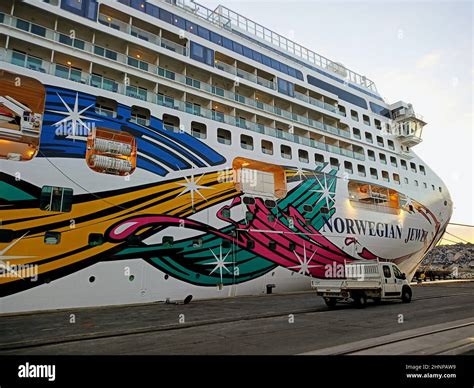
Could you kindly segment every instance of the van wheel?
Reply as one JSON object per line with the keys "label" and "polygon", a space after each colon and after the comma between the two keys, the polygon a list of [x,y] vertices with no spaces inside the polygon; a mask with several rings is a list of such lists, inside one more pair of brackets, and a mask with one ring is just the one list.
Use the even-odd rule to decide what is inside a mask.
{"label": "van wheel", "polygon": [[408,287],[404,287],[403,291],[402,289],[402,293],[401,300],[405,303],[410,303],[412,298],[412,292],[410,288]]}
{"label": "van wheel", "polygon": [[355,295],[353,297],[355,305],[359,308],[365,308],[367,304],[367,299],[365,294],[363,293]]}
{"label": "van wheel", "polygon": [[335,307],[336,303],[337,303],[337,299],[335,298],[324,298],[324,300],[326,304],[329,308],[331,308]]}

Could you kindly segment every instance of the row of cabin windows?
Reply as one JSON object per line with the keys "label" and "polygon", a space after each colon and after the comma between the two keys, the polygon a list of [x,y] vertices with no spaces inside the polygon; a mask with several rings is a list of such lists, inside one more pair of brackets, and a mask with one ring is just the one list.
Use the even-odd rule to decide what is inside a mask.
{"label": "row of cabin windows", "polygon": [[[374,144],[373,136],[370,132],[366,132],[364,133],[365,139],[365,141],[371,144]],[[354,127],[353,130],[353,134],[354,138],[361,140],[362,138],[360,129]],[[376,141],[378,146],[381,147],[385,147],[384,139],[380,136],[376,136]],[[395,150],[395,146],[393,141],[388,139],[387,142],[388,149],[393,150]]]}
{"label": "row of cabin windows", "polygon": [[[353,110],[350,111],[351,115],[351,119],[355,121],[359,122],[359,115],[357,111]],[[371,121],[369,116],[364,114],[362,116],[362,120],[365,125],[369,126],[371,125]],[[375,118],[374,121],[374,125],[378,130],[382,130],[382,125],[381,121]],[[341,106],[339,106],[339,110],[345,115],[345,108]]]}
{"label": "row of cabin windows", "polygon": [[[375,152],[372,150],[367,150],[367,155],[369,160],[374,161],[376,160]],[[396,157],[390,155],[390,164],[394,167],[398,167],[398,163]],[[379,152],[379,159],[382,164],[387,164],[387,159],[385,154]],[[419,172],[415,163],[411,162],[410,165],[410,170],[415,173]],[[426,175],[426,171],[424,165],[419,165],[418,167],[421,174]],[[408,169],[406,161],[402,159],[400,162],[401,167],[406,170]],[[360,138],[360,131],[356,128],[354,128],[354,135],[356,138]],[[366,139],[372,144],[372,135],[366,132]],[[388,144],[390,149],[394,150],[393,140],[388,140]],[[383,144],[383,139],[377,136],[377,141],[379,145]]]}
{"label": "row of cabin windows", "polygon": [[[225,129],[219,128],[217,134],[218,143],[229,145],[232,143],[231,136],[231,132]],[[254,146],[253,137],[246,135],[241,135],[241,147],[248,150],[254,150]],[[269,155],[273,155],[273,143],[266,140],[262,140],[261,148],[262,152]],[[286,159],[292,159],[292,151],[291,147],[282,144],[281,149],[281,156]],[[299,160],[302,162],[309,163],[308,152],[303,150],[299,150],[298,153]],[[388,162],[385,154],[379,152],[379,159],[382,164],[387,164]],[[390,164],[394,167],[398,167],[398,162],[396,157],[390,155]],[[372,161],[376,160],[374,151],[368,149],[368,159]],[[411,171],[415,173],[417,172],[417,165],[411,161],[410,166]],[[408,169],[406,161],[402,159],[400,162],[402,169],[406,170]],[[419,165],[419,169],[422,174],[426,176],[426,171],[423,165]],[[334,163],[334,166],[338,166],[338,163]],[[320,162],[324,164],[324,161]],[[335,158],[330,158],[336,160]]]}
{"label": "row of cabin windows", "polygon": [[[99,114],[110,117],[116,117],[117,105],[116,101],[98,97],[95,110]],[[131,121],[141,125],[149,125],[151,112],[149,110],[136,106],[132,106],[131,113]],[[192,122],[191,127],[191,134],[195,137],[202,139],[207,139],[207,130],[205,125],[197,122]],[[217,132],[217,139],[219,143],[228,145],[232,144],[231,131],[219,128]],[[253,137],[246,135],[241,135],[241,148],[248,150],[254,150],[254,146]],[[269,155],[273,155],[273,143],[263,139],[261,146],[262,152]],[[283,144],[281,147],[281,156],[286,159],[292,159],[292,148]],[[301,162],[309,163],[309,159],[308,152],[304,150],[298,150],[298,157]],[[367,150],[368,159],[372,161],[376,161],[376,156],[374,150]],[[383,164],[389,164],[385,154],[379,153],[379,161]],[[390,164],[394,167],[398,167],[398,162],[396,157],[390,155]],[[410,170],[415,173],[418,172],[416,164],[410,161]],[[408,170],[407,162],[401,158],[400,165],[402,169]],[[426,175],[426,171],[424,165],[418,165],[421,174]],[[372,134],[365,132],[366,138],[372,142]],[[354,135],[360,135],[360,130],[354,127]],[[377,135],[377,142],[383,144],[383,138]],[[173,126],[173,123],[169,123],[165,122],[165,128]],[[389,149],[393,147],[393,142],[388,140]],[[334,167],[339,163],[333,163]]]}
{"label": "row of cabin windows", "polygon": [[[218,142],[222,144],[231,145],[231,132],[220,127],[218,130]],[[254,141],[252,137],[247,135],[241,135],[241,147],[248,150],[254,150]],[[273,142],[266,140],[261,140],[261,152],[273,156]],[[281,156],[286,159],[292,159],[292,148],[286,145],[281,145],[280,148]],[[298,152],[298,158],[300,162],[309,163],[309,155],[307,151],[299,149]],[[344,161],[344,171],[352,175],[354,173],[353,164],[348,161]],[[325,164],[325,160],[323,155],[316,153],[314,155],[314,162],[319,165]],[[332,168],[339,169],[340,165],[339,160],[336,158],[330,157],[329,163]],[[365,177],[366,173],[365,166],[361,165],[357,165],[357,171],[359,175]],[[377,180],[379,177],[377,170],[373,168],[370,168],[370,177]],[[389,174],[387,171],[382,171],[381,178],[385,181],[390,181]],[[392,178],[395,183],[400,184],[400,177],[398,173],[393,173]],[[396,167],[398,167],[396,158],[390,157],[391,164]],[[383,163],[387,164],[384,154],[380,154],[381,160]],[[406,166],[406,162],[401,159],[402,165]],[[415,186],[419,186],[418,181],[414,181]],[[416,169],[414,162],[410,164]],[[408,183],[408,178],[405,178],[405,183]],[[374,153],[370,149],[369,153]],[[425,188],[428,186],[424,183]],[[420,166],[424,170],[424,166]]]}

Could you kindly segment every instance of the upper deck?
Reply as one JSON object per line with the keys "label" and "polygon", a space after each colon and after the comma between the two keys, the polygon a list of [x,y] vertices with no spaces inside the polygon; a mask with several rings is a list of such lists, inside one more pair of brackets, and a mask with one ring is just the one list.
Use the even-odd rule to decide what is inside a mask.
{"label": "upper deck", "polygon": [[[214,11],[191,0],[161,0],[196,16],[246,38],[273,51],[282,56],[317,71],[319,69],[330,72],[339,78],[364,88],[374,93],[378,94],[377,89],[374,82],[364,76],[346,68],[346,67],[294,42],[275,32],[220,4]],[[157,0],[151,1],[158,3]]]}

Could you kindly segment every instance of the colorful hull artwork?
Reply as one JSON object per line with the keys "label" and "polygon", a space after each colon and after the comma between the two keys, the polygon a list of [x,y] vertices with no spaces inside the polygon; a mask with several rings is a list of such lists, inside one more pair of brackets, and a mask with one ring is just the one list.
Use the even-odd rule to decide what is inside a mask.
{"label": "colorful hull artwork", "polygon": [[[235,183],[234,161],[242,155],[207,145],[205,141],[185,132],[175,132],[164,128],[162,120],[152,116],[147,126],[131,121],[131,107],[118,103],[115,117],[96,113],[96,96],[55,86],[45,86],[45,106],[38,152],[32,160],[23,162],[1,160],[0,213],[2,230],[9,230],[10,238],[4,237],[0,243],[2,274],[0,278],[0,297],[6,297],[28,290],[31,299],[37,286],[54,286],[56,281],[100,262],[117,263],[129,259],[139,259],[185,285],[214,288],[243,284],[262,277],[279,267],[305,277],[328,277],[328,268],[356,260],[394,260],[406,274],[413,274],[426,252],[439,240],[448,221],[440,222],[435,212],[408,196],[403,199],[405,203],[397,213],[377,213],[370,209],[351,207],[348,197],[348,181],[338,170],[326,165],[306,169],[296,165],[278,166],[284,173],[287,194],[275,199],[275,206],[267,206],[264,197],[244,202],[246,196]],[[97,127],[133,135],[136,143],[136,171],[129,176],[112,176],[91,170],[85,160],[91,123]],[[57,176],[75,190],[69,212],[41,210],[42,190],[44,185],[60,186],[55,181]],[[37,281],[30,281],[18,268],[35,265]],[[45,237],[53,231],[61,240],[52,244],[45,243]],[[103,175],[103,187],[96,178]],[[419,230],[417,239],[411,228]],[[67,127],[67,134],[57,129]],[[89,184],[89,177],[94,177],[94,184]]]}

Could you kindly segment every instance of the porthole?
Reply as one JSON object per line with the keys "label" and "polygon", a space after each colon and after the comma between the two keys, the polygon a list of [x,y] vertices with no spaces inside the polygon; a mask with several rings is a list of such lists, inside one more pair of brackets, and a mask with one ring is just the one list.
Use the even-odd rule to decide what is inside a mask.
{"label": "porthole", "polygon": [[60,243],[61,239],[61,233],[59,232],[53,232],[49,231],[45,233],[44,238],[44,243],[48,245],[56,245]]}
{"label": "porthole", "polygon": [[91,246],[99,246],[103,244],[104,242],[104,238],[103,234],[97,233],[90,233],[88,237],[88,245]]}
{"label": "porthole", "polygon": [[444,204],[446,207],[447,205],[447,201],[445,199]]}
{"label": "porthole", "polygon": [[192,245],[194,248],[198,248],[202,247],[203,240],[199,238],[200,239],[195,239],[193,240]]}
{"label": "porthole", "polygon": [[276,202],[273,200],[265,200],[264,203],[267,208],[271,209],[276,207]]}
{"label": "porthole", "polygon": [[255,203],[255,198],[251,197],[244,197],[243,199],[243,203],[247,205],[254,205]]}
{"label": "porthole", "polygon": [[128,279],[129,279],[130,282],[134,281],[135,277],[134,275],[130,275]]}
{"label": "porthole", "polygon": [[303,206],[303,211],[306,212],[311,213],[313,211],[313,207],[311,205],[305,204]]}
{"label": "porthole", "polygon": [[90,284],[91,283],[95,282],[95,276],[90,276],[89,279]]}
{"label": "porthole", "polygon": [[169,279],[169,275],[167,274],[165,274],[164,277],[165,280],[168,280]]}

